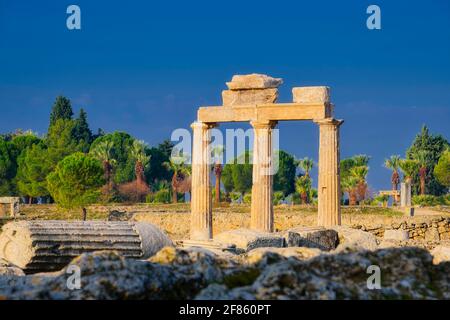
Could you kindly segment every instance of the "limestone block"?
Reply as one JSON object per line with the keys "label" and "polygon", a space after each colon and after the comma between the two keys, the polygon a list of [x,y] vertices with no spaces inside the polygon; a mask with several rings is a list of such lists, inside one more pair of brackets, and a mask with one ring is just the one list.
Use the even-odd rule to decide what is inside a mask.
{"label": "limestone block", "polygon": [[352,250],[377,250],[378,244],[376,238],[373,234],[360,230],[355,229],[345,226],[334,226],[330,228],[338,232],[339,240],[339,245],[337,250],[344,250],[348,248]]}
{"label": "limestone block", "polygon": [[249,74],[247,75],[234,75],[231,82],[226,83],[230,90],[236,90],[257,89],[276,88],[280,86],[284,81],[280,78],[275,78],[262,74]]}
{"label": "limestone block", "polygon": [[439,241],[440,239],[440,237],[438,229],[433,227],[431,227],[427,229],[424,235],[425,240],[430,241]]}
{"label": "limestone block", "polygon": [[288,247],[301,247],[316,248],[327,251],[332,250],[336,248],[338,244],[338,234],[335,230],[327,229],[320,227],[297,227],[281,233],[282,234]]}
{"label": "limestone block", "polygon": [[433,255],[433,262],[434,264],[438,264],[442,262],[445,262],[450,261],[450,246],[448,245],[437,245],[431,252],[432,257]]}
{"label": "limestone block", "polygon": [[68,264],[76,257],[87,252],[113,250],[126,257],[140,259],[145,259],[153,255],[164,247],[173,245],[167,235],[153,225],[148,223],[89,221],[68,222],[64,221],[21,221],[8,223],[3,227],[0,236],[0,257],[22,269],[27,273],[59,270]]}
{"label": "limestone block", "polygon": [[405,230],[385,230],[383,238],[386,240],[392,240],[405,241],[409,239],[409,232]]}
{"label": "limestone block", "polygon": [[328,103],[330,100],[330,93],[329,87],[323,86],[313,86],[311,87],[295,87],[292,89],[293,97],[293,103]]}
{"label": "limestone block", "polygon": [[284,238],[280,235],[272,233],[268,233],[247,229],[235,229],[218,234],[214,239],[215,242],[230,244],[234,244],[237,249],[244,251],[249,251],[256,248],[265,247],[284,247]]}
{"label": "limestone block", "polygon": [[251,105],[262,104],[275,103],[278,97],[278,89],[274,88],[270,88],[268,89],[255,89],[236,91],[230,90],[226,90],[222,91],[223,106],[230,107],[228,106]]}

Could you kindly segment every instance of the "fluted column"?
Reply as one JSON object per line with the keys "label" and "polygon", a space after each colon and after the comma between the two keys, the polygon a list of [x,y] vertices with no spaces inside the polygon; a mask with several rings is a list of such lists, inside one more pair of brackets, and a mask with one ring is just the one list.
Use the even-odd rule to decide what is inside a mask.
{"label": "fluted column", "polygon": [[191,200],[190,240],[208,240],[212,238],[212,200],[210,180],[211,156],[210,143],[211,137],[210,130],[214,125],[199,122],[195,122],[190,126],[193,130],[192,163],[192,177]]}
{"label": "fluted column", "polygon": [[339,137],[339,128],[343,121],[331,118],[315,121],[319,126],[320,134],[318,180],[318,226],[332,226],[341,224],[341,216],[340,199],[341,195],[340,186],[340,160]]}
{"label": "fluted column", "polygon": [[273,188],[272,137],[272,131],[276,124],[274,121],[266,121],[264,122],[250,122],[254,129],[253,164],[253,181],[252,190],[251,213],[251,229],[266,232],[274,232],[273,195]]}

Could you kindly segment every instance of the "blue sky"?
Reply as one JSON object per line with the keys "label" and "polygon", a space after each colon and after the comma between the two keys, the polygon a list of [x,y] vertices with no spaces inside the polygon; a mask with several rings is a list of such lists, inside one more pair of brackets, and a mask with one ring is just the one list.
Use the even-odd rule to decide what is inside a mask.
{"label": "blue sky", "polygon": [[[48,115],[55,96],[62,94],[70,98],[76,111],[81,107],[87,110],[91,127],[95,130],[100,127],[107,131],[124,130],[153,145],[169,137],[174,128],[187,127],[195,120],[197,106],[221,104],[221,92],[232,75],[256,72],[284,78],[284,83],[280,90],[280,102],[290,102],[292,86],[330,85],[337,117],[346,119],[341,131],[342,157],[364,153],[372,156],[369,183],[373,189],[389,188],[390,172],[382,167],[383,159],[392,154],[403,154],[422,125],[427,123],[432,133],[441,133],[449,140],[450,100],[450,2],[445,0],[415,1],[373,1],[357,0],[335,1],[234,1],[70,1],[22,1],[0,0],[0,133],[22,128],[44,133],[48,125]],[[317,160],[318,129],[314,124],[306,122],[288,122],[279,124],[281,147],[299,157],[308,156]],[[80,5],[82,30],[70,32],[66,27],[66,7],[71,4]],[[372,3],[381,7],[382,30],[366,29],[366,9]]]}

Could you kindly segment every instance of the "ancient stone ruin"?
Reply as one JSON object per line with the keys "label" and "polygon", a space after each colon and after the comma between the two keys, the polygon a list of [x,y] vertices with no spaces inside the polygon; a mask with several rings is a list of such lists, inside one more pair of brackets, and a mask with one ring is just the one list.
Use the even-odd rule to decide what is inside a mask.
{"label": "ancient stone ruin", "polygon": [[12,218],[16,217],[19,212],[20,207],[19,206],[20,198],[18,197],[0,197],[0,218]]}
{"label": "ancient stone ruin", "polygon": [[330,89],[324,86],[312,87],[297,87],[292,89],[294,103],[277,103],[278,89],[283,80],[259,74],[236,75],[227,83],[228,89],[222,92],[223,105],[202,107],[198,109],[197,121],[192,124],[193,134],[191,220],[190,240],[212,240],[212,204],[210,178],[210,144],[211,138],[210,129],[223,122],[251,122],[254,132],[253,167],[253,178],[251,212],[251,229],[262,232],[274,232],[273,193],[273,173],[271,169],[273,164],[272,133],[278,122],[292,120],[314,121],[319,127],[320,140],[319,147],[318,208],[318,226],[341,225],[339,162],[339,127],[344,122],[333,117],[334,106],[330,101]]}
{"label": "ancient stone ruin", "polygon": [[4,226],[0,236],[0,258],[8,261],[28,273],[59,270],[68,264],[76,257],[84,253],[106,250],[113,250],[125,257],[139,259],[147,259],[166,246],[173,246],[172,242],[165,234],[152,224],[144,223],[92,221],[21,221],[19,222],[12,222]]}

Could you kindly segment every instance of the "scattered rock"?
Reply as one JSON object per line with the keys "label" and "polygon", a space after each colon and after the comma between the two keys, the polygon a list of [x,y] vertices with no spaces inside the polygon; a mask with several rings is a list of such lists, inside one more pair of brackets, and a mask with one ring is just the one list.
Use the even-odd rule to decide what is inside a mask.
{"label": "scattered rock", "polygon": [[376,238],[373,234],[363,231],[344,226],[335,226],[330,228],[334,230],[338,233],[339,239],[339,245],[335,250],[348,250],[352,251],[359,250],[376,250],[378,245]]}
{"label": "scattered rock", "polygon": [[23,271],[19,268],[15,266],[0,258],[0,276],[23,276],[25,275]]}
{"label": "scattered rock", "polygon": [[442,262],[449,262],[450,260],[450,245],[437,245],[431,252],[432,257],[433,255],[433,263],[438,264]]}
{"label": "scattered rock", "polygon": [[[6,299],[77,299],[218,299],[450,299],[450,263],[444,262],[437,265],[432,264],[432,257],[426,250],[415,248],[401,248],[333,254],[326,253],[304,260],[287,252],[297,248],[270,249],[264,253],[260,248],[237,259],[222,258],[207,250],[198,248],[185,250],[167,247],[148,260],[139,260],[127,259],[113,251],[96,252],[81,255],[70,263],[81,268],[81,289],[70,291],[67,287],[67,279],[72,275],[64,270],[55,273],[20,276],[0,276],[0,296]],[[372,265],[378,265],[382,271],[382,285],[380,290],[368,290],[367,285],[367,268]],[[321,253],[316,249],[298,248],[302,252]]]}
{"label": "scattered rock", "polygon": [[257,89],[278,88],[284,81],[280,78],[275,78],[262,74],[250,74],[246,75],[234,75],[231,82],[226,83],[230,90],[238,90]]}
{"label": "scattered rock", "polygon": [[248,229],[235,229],[218,234],[214,237],[214,241],[221,243],[232,244],[236,245],[236,248],[241,250],[245,252],[256,248],[263,247],[284,247],[284,238],[278,234],[272,233],[268,233],[260,232]]}
{"label": "scattered rock", "polygon": [[[415,248],[377,250],[373,252],[368,251],[346,254],[323,254],[315,258],[304,261],[293,259],[283,260],[269,265],[265,267],[258,278],[250,285],[231,289],[222,284],[212,284],[203,290],[195,298],[199,300],[216,299],[284,299],[409,299],[444,299],[450,296],[448,291],[450,264],[435,266],[431,263],[431,257],[427,251]],[[382,271],[382,287],[378,290],[368,290],[367,285],[367,268],[374,264],[378,265]]]}

